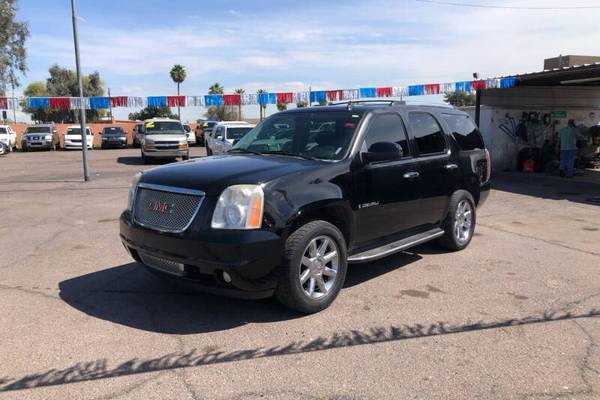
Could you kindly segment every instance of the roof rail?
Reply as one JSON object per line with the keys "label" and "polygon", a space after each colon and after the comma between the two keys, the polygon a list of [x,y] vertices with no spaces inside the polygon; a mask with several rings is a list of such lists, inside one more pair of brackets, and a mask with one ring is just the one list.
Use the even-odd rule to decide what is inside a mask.
{"label": "roof rail", "polygon": [[352,100],[339,102],[331,103],[331,105],[342,105],[347,104],[347,109],[351,109],[353,104],[374,103],[382,103],[390,105],[388,106],[401,105],[405,105],[406,103],[405,101],[393,100],[381,100],[374,99],[370,100]]}

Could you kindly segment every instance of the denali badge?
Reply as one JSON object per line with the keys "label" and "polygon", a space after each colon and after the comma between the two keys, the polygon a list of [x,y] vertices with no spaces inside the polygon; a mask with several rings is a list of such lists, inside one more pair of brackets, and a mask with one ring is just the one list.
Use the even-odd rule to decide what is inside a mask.
{"label": "denali badge", "polygon": [[162,202],[159,200],[152,199],[148,201],[147,209],[151,211],[167,214],[169,214],[173,213],[174,204],[172,202],[171,204],[164,202]]}

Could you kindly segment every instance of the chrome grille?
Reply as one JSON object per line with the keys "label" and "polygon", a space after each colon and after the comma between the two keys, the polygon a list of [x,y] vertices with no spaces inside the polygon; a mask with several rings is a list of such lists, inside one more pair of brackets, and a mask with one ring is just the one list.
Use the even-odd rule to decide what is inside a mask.
{"label": "chrome grille", "polygon": [[138,253],[143,264],[144,264],[150,267],[162,270],[162,271],[177,275],[183,275],[184,271],[184,265],[170,260],[157,257],[141,251]]}
{"label": "chrome grille", "polygon": [[204,193],[200,191],[140,183],[137,188],[134,206],[134,218],[137,223],[148,228],[166,232],[180,233],[187,229],[192,222],[201,204],[204,197]]}

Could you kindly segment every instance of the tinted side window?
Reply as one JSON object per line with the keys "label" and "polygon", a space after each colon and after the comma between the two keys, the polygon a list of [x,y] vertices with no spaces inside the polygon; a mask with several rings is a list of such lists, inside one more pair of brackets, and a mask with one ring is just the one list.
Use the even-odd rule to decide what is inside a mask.
{"label": "tinted side window", "polygon": [[439,124],[431,114],[420,112],[411,112],[409,115],[409,123],[417,145],[420,156],[435,154],[444,152],[446,148],[446,144],[443,131]]}
{"label": "tinted side window", "polygon": [[382,114],[375,117],[368,129],[365,139],[366,152],[374,143],[381,142],[390,142],[395,143],[401,146],[403,151],[404,157],[410,156],[406,132],[402,119],[396,114]]}
{"label": "tinted side window", "polygon": [[470,119],[468,115],[441,114],[451,130],[453,136],[461,150],[465,150],[484,149],[485,147],[483,139],[474,122]]}

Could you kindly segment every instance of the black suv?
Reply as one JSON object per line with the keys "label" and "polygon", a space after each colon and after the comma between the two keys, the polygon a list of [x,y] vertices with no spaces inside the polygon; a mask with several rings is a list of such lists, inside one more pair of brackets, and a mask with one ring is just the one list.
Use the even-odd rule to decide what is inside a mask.
{"label": "black suv", "polygon": [[348,263],[368,262],[434,239],[449,250],[463,250],[472,239],[476,220],[476,208],[484,202],[490,191],[490,159],[479,131],[466,113],[447,107],[417,106],[381,103],[353,103],[323,107],[301,108],[275,114],[250,131],[227,154],[153,168],[137,175],[131,187],[128,208],[121,215],[120,235],[124,245],[134,258],[153,272],[210,292],[253,298],[275,296],[287,306],[305,313],[317,312],[330,305],[343,286]]}

